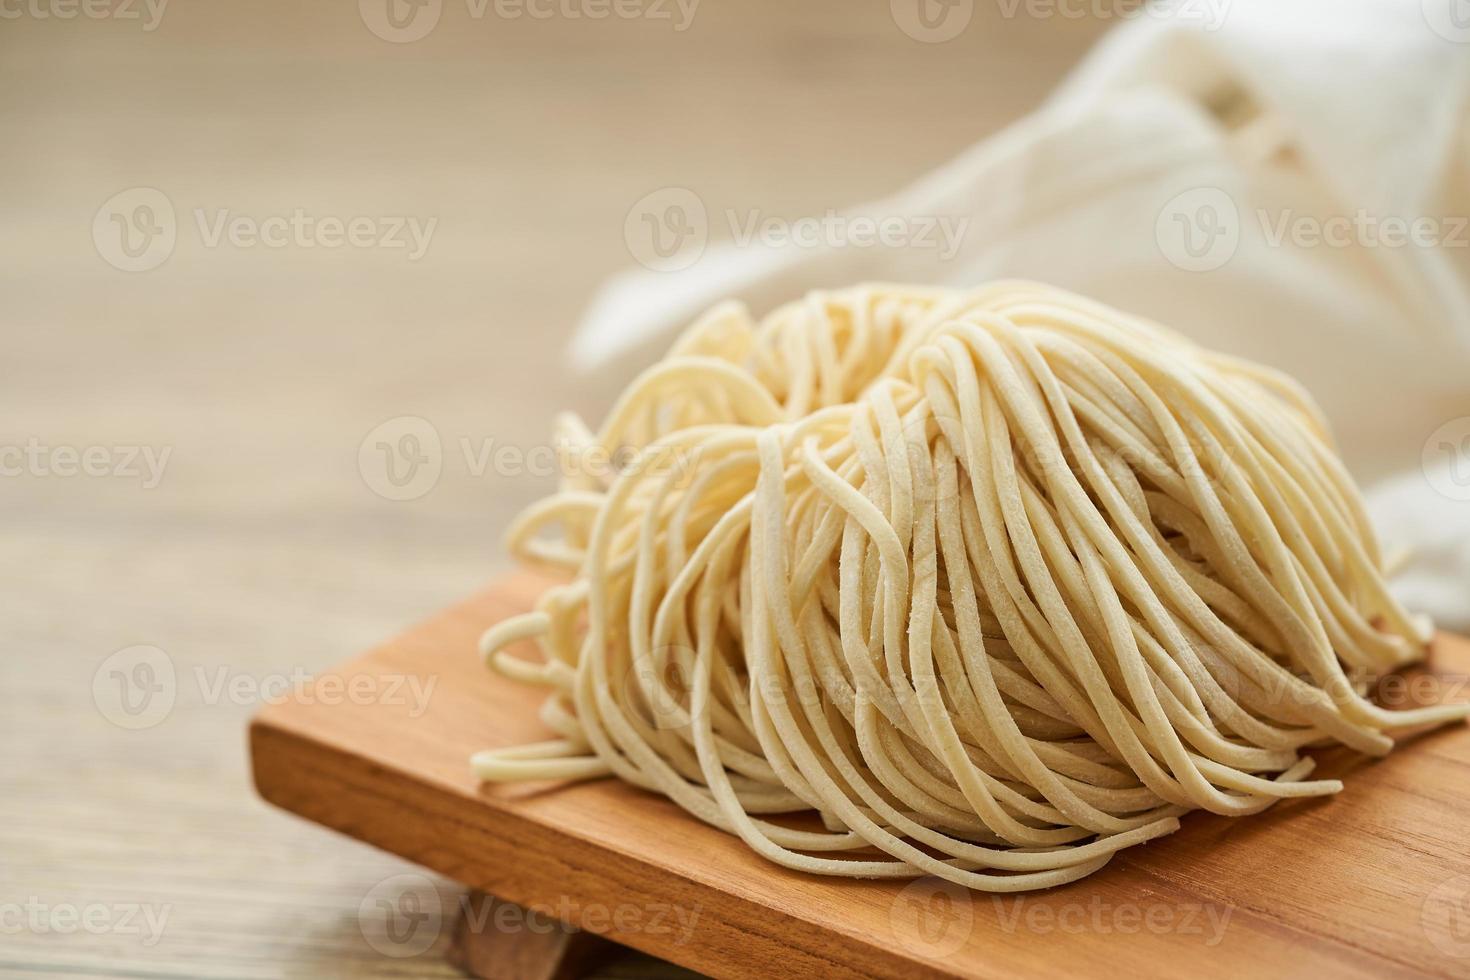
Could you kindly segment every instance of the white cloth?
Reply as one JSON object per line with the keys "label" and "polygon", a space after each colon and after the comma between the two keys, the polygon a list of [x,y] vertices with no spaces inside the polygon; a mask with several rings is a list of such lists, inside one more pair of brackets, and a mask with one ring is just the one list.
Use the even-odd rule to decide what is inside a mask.
{"label": "white cloth", "polygon": [[[1415,554],[1396,585],[1407,602],[1449,626],[1470,627],[1470,503],[1443,493],[1444,482],[1421,473],[1421,450],[1432,463],[1441,445],[1470,449],[1470,441],[1430,437],[1453,419],[1470,415],[1470,230],[1459,218],[1470,214],[1470,22],[1457,35],[1449,0],[1235,0],[1208,18],[1150,16],[1117,27],[1038,111],[883,201],[854,208],[849,215],[962,218],[969,223],[953,256],[932,247],[843,244],[803,247],[753,243],[712,246],[683,272],[626,272],[604,285],[586,314],[570,350],[574,369],[621,383],[663,351],[675,331],[717,300],[735,295],[759,314],[806,291],[872,279],[969,285],[1000,277],[1037,278],[1158,320],[1205,344],[1284,369],[1302,381],[1323,405],[1349,465],[1365,484],[1394,478],[1369,499],[1389,551],[1404,545]],[[1411,232],[1419,243],[1393,245]]]}

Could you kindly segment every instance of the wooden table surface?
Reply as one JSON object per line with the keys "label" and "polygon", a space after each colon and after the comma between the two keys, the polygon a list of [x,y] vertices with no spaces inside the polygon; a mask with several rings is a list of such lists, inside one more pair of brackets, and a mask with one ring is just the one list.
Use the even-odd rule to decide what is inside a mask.
{"label": "wooden table surface", "polygon": [[[353,2],[214,4],[129,4],[100,19],[63,0],[27,0],[0,18],[0,379],[0,618],[8,641],[0,669],[0,974],[263,977],[450,974],[432,950],[408,960],[384,955],[358,912],[382,884],[414,867],[266,807],[249,788],[245,725],[267,691],[353,655],[468,593],[505,567],[498,538],[509,515],[550,485],[525,467],[475,474],[460,447],[544,445],[552,411],[593,400],[555,372],[570,327],[597,282],[631,263],[622,224],[632,203],[659,186],[690,186],[711,205],[796,217],[883,193],[1030,109],[1107,25],[1068,18],[1003,17],[1004,5],[976,4],[969,27],[947,44],[919,43],[899,30],[886,0],[701,3],[687,31],[655,19],[508,18],[452,0],[428,37],[399,45],[373,35]],[[443,472],[430,493],[400,502],[374,494],[359,467],[359,446],[378,424],[404,415],[428,419],[444,442]],[[236,217],[255,228],[299,211],[308,218],[438,219],[427,252],[412,262],[403,248],[316,246],[288,236],[281,248],[210,233]],[[123,217],[144,219],[134,187],[161,191],[177,214],[173,254],[151,271],[123,271],[103,205],[122,193]],[[450,902],[458,887],[436,878],[428,886]],[[125,700],[127,690],[165,692],[154,701]]]}

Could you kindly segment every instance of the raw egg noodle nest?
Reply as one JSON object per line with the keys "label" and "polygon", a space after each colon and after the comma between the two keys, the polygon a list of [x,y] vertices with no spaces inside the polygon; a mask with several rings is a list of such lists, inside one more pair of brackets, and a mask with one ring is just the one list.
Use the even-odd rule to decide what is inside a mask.
{"label": "raw egg noodle nest", "polygon": [[[717,305],[626,390],[597,434],[571,415],[558,419],[556,440],[566,475],[558,492],[523,513],[508,534],[513,554],[571,577],[543,592],[534,610],[488,630],[481,651],[494,670],[549,690],[541,715],[558,739],[477,753],[472,764],[484,780],[618,778],[665,796],[778,864],[820,874],[892,879],[932,875],[982,891],[1053,887],[1097,871],[1118,851],[1175,831],[1181,813],[1255,814],[1281,798],[1335,794],[1339,781],[1312,778],[1304,747],[1337,742],[1376,756],[1392,748],[1386,730],[1462,718],[1463,705],[1388,712],[1363,696],[1375,679],[1422,657],[1430,630],[1389,596],[1373,531],[1317,409],[1296,383],[1271,370],[1202,349],[1158,326],[1045,285],[1006,281],[968,292],[880,284],[813,293],[755,322],[740,304]],[[504,651],[528,638],[541,650],[538,662]]]}

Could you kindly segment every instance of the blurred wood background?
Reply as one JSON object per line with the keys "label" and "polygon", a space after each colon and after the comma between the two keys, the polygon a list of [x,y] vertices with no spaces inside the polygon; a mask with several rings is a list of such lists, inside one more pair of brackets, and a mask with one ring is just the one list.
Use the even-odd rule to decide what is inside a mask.
{"label": "blurred wood background", "polygon": [[[900,1],[700,2],[685,31],[665,19],[508,18],[464,0],[445,0],[438,26],[416,43],[389,44],[365,26],[374,2],[209,4],[126,5],[64,19],[67,0],[29,0],[0,19],[0,274],[3,278],[0,447],[31,448],[36,462],[0,454],[0,607],[8,648],[0,659],[0,974],[226,977],[453,975],[439,955],[449,936],[412,958],[388,955],[360,908],[409,865],[268,808],[249,789],[243,732],[262,688],[345,659],[467,593],[505,566],[498,538],[510,514],[549,488],[549,476],[470,471],[459,445],[545,446],[553,411],[567,404],[597,410],[557,369],[578,311],[600,279],[631,264],[622,224],[635,200],[664,185],[694,188],[714,210],[736,208],[793,218],[883,194],[1031,109],[1107,24],[961,0],[971,19],[952,41],[924,44],[898,29]],[[426,254],[410,262],[402,249],[210,246],[193,215],[289,216],[298,209],[313,217],[404,216],[438,220]],[[400,502],[374,494],[359,468],[359,444],[382,421],[407,414],[430,420],[445,444],[443,473],[430,493]],[[93,239],[94,216],[112,196],[135,186],[160,189],[177,210],[178,241],[168,261],[146,273],[115,269]],[[173,706],[155,725],[131,731],[106,706],[111,654],[140,644],[163,651],[174,674]],[[157,486],[121,465],[129,446],[170,453]],[[108,475],[65,475],[65,448],[107,450]],[[453,882],[414,878],[447,904],[458,900]]]}

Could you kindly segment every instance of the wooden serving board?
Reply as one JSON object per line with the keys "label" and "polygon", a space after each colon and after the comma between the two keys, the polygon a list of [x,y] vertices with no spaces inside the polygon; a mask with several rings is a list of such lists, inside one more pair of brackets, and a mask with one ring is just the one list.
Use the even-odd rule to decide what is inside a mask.
{"label": "wooden serving board", "polygon": [[[478,661],[475,642],[483,628],[529,606],[545,582],[524,575],[506,580],[316,681],[333,686],[264,708],[251,725],[250,742],[256,785],[265,800],[509,901],[551,911],[570,923],[714,976],[880,976],[1195,975],[1470,976],[1470,731],[1460,725],[1408,739],[1386,760],[1365,760],[1339,750],[1323,753],[1320,773],[1347,776],[1347,789],[1334,799],[1287,801],[1261,815],[1233,820],[1203,813],[1189,814],[1177,834],[1125,852],[1088,879],[1046,892],[998,897],[922,881],[889,883],[810,877],[767,863],[734,838],[695,820],[663,798],[608,780],[572,785],[483,786],[466,762],[476,749],[548,737],[536,714],[542,694],[492,675]],[[1470,641],[1442,635],[1431,658],[1437,696],[1470,697]],[[425,712],[401,692],[405,674],[435,683]],[[382,697],[342,697],[352,684]],[[1422,693],[1411,685],[1394,696]]]}

